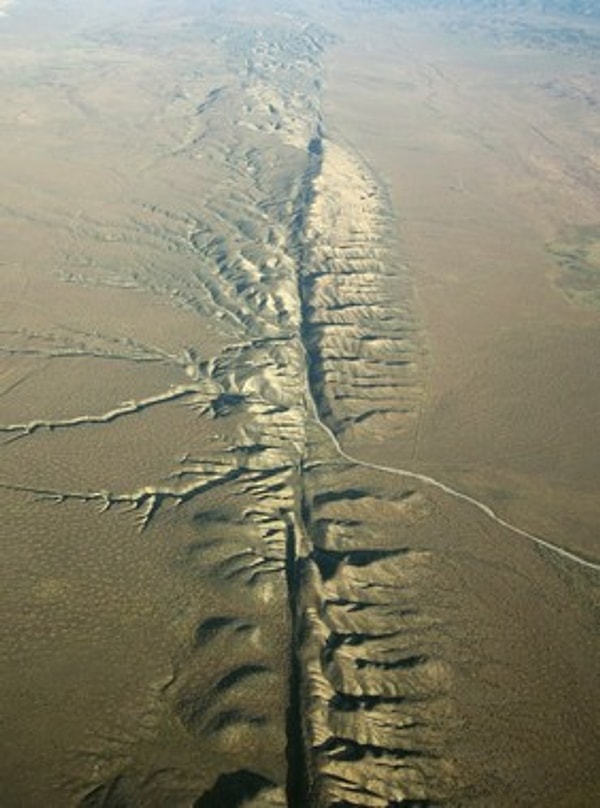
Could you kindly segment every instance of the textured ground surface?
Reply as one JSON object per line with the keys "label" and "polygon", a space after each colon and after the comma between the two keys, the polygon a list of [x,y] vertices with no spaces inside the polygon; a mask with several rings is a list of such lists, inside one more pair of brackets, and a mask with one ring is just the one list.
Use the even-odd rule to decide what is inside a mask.
{"label": "textured ground surface", "polygon": [[533,15],[520,3],[486,3],[481,15],[468,10],[438,15],[434,3],[315,3],[103,2],[0,2],[0,120],[2,127],[0,222],[0,549],[3,558],[0,757],[1,805],[96,808],[172,806],[594,806],[600,801],[598,715],[599,468],[598,163],[597,31],[594,15]]}

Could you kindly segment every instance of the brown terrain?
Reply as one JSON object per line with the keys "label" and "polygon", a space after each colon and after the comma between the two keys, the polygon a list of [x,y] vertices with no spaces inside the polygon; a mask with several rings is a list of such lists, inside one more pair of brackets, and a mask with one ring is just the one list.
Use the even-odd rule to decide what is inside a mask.
{"label": "brown terrain", "polygon": [[600,802],[598,672],[600,473],[600,190],[596,147],[600,133],[594,19],[579,20],[577,48],[564,32],[569,19],[551,17],[542,37],[516,15],[393,11],[384,3],[187,2],[0,2],[0,119],[2,127],[0,222],[0,548],[3,558],[0,756],[0,804],[9,808],[216,806],[594,806]]}

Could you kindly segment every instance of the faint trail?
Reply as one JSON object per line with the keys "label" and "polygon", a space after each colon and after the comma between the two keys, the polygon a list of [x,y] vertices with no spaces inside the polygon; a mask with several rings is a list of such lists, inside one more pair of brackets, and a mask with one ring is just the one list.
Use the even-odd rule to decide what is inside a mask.
{"label": "faint trail", "polygon": [[417,480],[440,490],[457,499],[467,502],[482,512],[490,519],[505,528],[552,552],[586,568],[596,571],[600,571],[600,563],[591,562],[540,537],[514,525],[499,516],[491,507],[469,495],[455,489],[430,476],[404,469],[380,465],[359,459],[347,453],[341,446],[336,436],[329,427],[318,418],[316,420],[320,427],[327,433],[340,456],[353,463],[362,467]]}
{"label": "faint trail", "polygon": [[458,490],[430,476],[406,469],[381,465],[360,459],[350,454],[343,449],[337,437],[330,427],[321,420],[308,377],[309,359],[307,351],[303,341],[299,339],[305,358],[305,365],[307,369],[306,385],[315,423],[326,433],[339,455],[348,461],[361,467],[416,480],[440,490],[456,499],[466,502],[480,511],[497,524],[541,547],[585,568],[600,572],[600,563],[589,561],[569,551],[515,525],[502,518],[489,506],[473,497]]}

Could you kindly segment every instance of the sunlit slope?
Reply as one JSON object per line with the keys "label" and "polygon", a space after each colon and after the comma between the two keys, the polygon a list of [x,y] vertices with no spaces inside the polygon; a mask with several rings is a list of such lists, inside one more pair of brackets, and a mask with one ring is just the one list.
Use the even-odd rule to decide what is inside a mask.
{"label": "sunlit slope", "polygon": [[[564,795],[592,768],[593,676],[579,650],[592,644],[589,592],[595,572],[510,532],[483,507],[411,469],[430,378],[426,326],[414,295],[410,268],[399,256],[403,235],[387,185],[323,111],[325,54],[337,39],[330,11],[281,3],[147,5],[56,7],[44,27],[35,22],[38,4],[24,1],[1,36],[13,59],[2,75],[10,152],[2,163],[9,191],[0,214],[9,237],[0,269],[0,493],[4,517],[0,538],[8,572],[2,605],[6,718],[2,776],[9,805],[152,806],[431,806],[441,804],[513,804],[521,794],[539,796],[546,781]],[[575,716],[579,731],[564,739]],[[546,643],[548,625],[559,642]]]}

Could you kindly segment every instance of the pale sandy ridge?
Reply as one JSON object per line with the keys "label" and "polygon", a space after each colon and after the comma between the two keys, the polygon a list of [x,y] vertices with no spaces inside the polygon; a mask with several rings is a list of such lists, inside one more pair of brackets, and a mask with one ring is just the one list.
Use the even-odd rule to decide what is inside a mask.
{"label": "pale sandy ridge", "polygon": [[600,563],[589,561],[571,552],[509,522],[497,514],[491,507],[477,499],[442,482],[433,477],[407,469],[381,465],[355,457],[343,449],[335,433],[320,417],[316,403],[308,379],[308,366],[309,362],[306,350],[303,345],[307,371],[306,384],[308,397],[313,411],[314,422],[326,433],[339,455],[348,461],[356,465],[385,473],[413,479],[436,488],[453,497],[468,503],[476,508],[497,524],[543,548],[585,568],[600,572]]}

